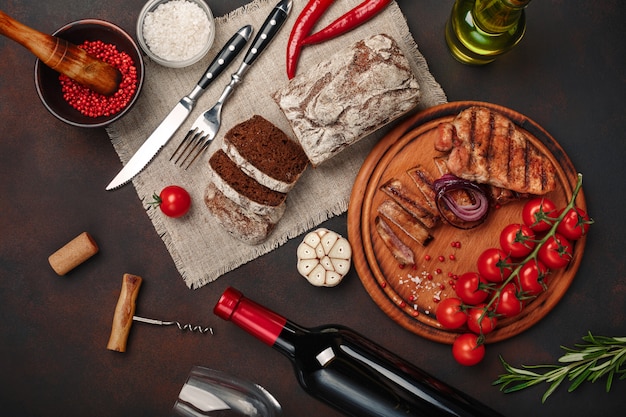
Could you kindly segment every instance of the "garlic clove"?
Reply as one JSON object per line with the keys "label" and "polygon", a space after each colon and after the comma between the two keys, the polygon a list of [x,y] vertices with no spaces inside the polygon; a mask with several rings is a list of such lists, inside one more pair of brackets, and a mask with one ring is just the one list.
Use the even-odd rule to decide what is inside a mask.
{"label": "garlic clove", "polygon": [[347,239],[343,238],[337,239],[337,241],[327,255],[331,258],[336,258],[348,260],[351,259],[352,253],[351,247]]}
{"label": "garlic clove", "polygon": [[326,255],[324,249],[323,244],[320,242],[315,248],[315,250],[317,258],[321,259],[322,258]]}
{"label": "garlic clove", "polygon": [[303,242],[303,244],[299,245],[299,246],[297,250],[297,255],[298,259],[315,259],[317,256],[315,249],[307,244]]}
{"label": "garlic clove", "polygon": [[334,232],[328,232],[322,237],[321,242],[324,249],[324,254],[329,254],[333,248],[333,247],[339,238],[339,235]]}
{"label": "garlic clove", "polygon": [[316,286],[324,286],[326,283],[326,274],[327,272],[321,264],[318,264],[308,276],[307,278],[310,283]]}
{"label": "garlic clove", "polygon": [[319,263],[319,260],[316,258],[312,259],[308,259],[300,260],[298,263],[297,267],[300,274],[306,277],[310,274]]}
{"label": "garlic clove", "polygon": [[336,286],[342,280],[343,276],[343,275],[333,271],[327,271],[326,273],[325,282],[325,286],[330,287]]}
{"label": "garlic clove", "polygon": [[310,232],[310,233],[306,235],[304,239],[304,243],[305,243],[312,248],[316,248],[320,242],[321,238],[316,232]]}
{"label": "garlic clove", "polygon": [[332,260],[328,256],[324,256],[319,262],[327,271],[334,271],[335,269]]}
{"label": "garlic clove", "polygon": [[331,257],[331,259],[333,266],[333,270],[338,273],[342,275],[346,275],[348,272],[350,268],[350,261],[345,259],[332,259]]}

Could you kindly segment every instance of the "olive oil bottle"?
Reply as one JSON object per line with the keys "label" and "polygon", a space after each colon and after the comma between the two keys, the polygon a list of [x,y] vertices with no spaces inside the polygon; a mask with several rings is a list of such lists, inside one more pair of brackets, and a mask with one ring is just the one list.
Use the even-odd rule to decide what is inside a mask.
{"label": "olive oil bottle", "polygon": [[483,65],[492,62],[499,56],[507,52],[520,42],[526,30],[526,25],[524,9],[531,0],[456,0],[445,29],[446,42],[453,56],[462,63],[473,65]]}

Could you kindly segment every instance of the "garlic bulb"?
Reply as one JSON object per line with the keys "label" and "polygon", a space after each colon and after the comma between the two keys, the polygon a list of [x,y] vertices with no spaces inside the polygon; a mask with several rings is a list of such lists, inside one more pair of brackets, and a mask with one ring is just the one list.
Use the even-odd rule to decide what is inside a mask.
{"label": "garlic bulb", "polygon": [[337,285],[349,271],[350,267],[352,251],[348,240],[336,233],[323,228],[321,228],[307,234],[297,250],[298,265],[297,265],[299,273],[307,279],[312,285],[317,286],[333,287]]}

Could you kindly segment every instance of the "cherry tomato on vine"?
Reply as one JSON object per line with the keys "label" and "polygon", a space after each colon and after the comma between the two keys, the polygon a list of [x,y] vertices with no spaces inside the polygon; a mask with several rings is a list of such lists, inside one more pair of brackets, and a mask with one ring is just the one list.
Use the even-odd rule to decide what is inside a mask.
{"label": "cherry tomato on vine", "polygon": [[572,260],[573,250],[571,242],[557,232],[554,236],[549,237],[539,250],[538,255],[539,259],[550,269],[557,269],[565,267]]}
{"label": "cherry tomato on vine", "polygon": [[482,252],[477,261],[477,266],[479,274],[487,280],[491,282],[501,282],[508,278],[512,272],[508,257],[506,253],[500,249],[496,248],[489,248]]}
{"label": "cherry tomato on vine", "polygon": [[495,312],[506,317],[512,317],[520,314],[523,308],[523,304],[521,300],[517,297],[517,290],[516,286],[512,283],[507,283],[501,291],[498,298],[495,303]]}
{"label": "cherry tomato on vine", "polygon": [[519,273],[519,281],[521,289],[526,295],[535,296],[541,293],[547,289],[549,274],[549,270],[541,261],[537,260],[531,259],[522,266]]}
{"label": "cherry tomato on vine", "polygon": [[481,362],[485,354],[485,348],[484,344],[478,344],[478,335],[471,333],[466,333],[457,337],[453,343],[452,350],[453,356],[458,363],[465,366],[472,366]]}
{"label": "cherry tomato on vine", "polygon": [[171,185],[164,188],[159,195],[155,194],[153,195],[154,201],[149,204],[158,205],[161,210],[166,216],[175,218],[183,216],[189,211],[191,204],[191,198],[188,192],[182,187],[174,185]]}
{"label": "cherry tomato on vine", "polygon": [[485,301],[489,294],[488,289],[485,287],[489,284],[487,280],[482,277],[476,272],[468,272],[459,276],[455,284],[455,291],[457,296],[466,304],[475,305]]}
{"label": "cherry tomato on vine", "polygon": [[448,329],[456,329],[466,323],[467,319],[467,314],[461,309],[462,301],[458,298],[451,297],[441,301],[438,306],[436,312],[436,317],[441,325]]}
{"label": "cherry tomato on vine", "polygon": [[536,245],[535,239],[535,235],[531,228],[525,224],[508,224],[502,231],[500,235],[500,245],[503,251],[513,258],[523,258],[529,255]]}
{"label": "cherry tomato on vine", "polygon": [[553,219],[557,217],[557,211],[555,203],[548,199],[543,197],[538,197],[527,201],[522,210],[522,216],[523,222],[535,232],[540,232],[547,231],[554,223]]}
{"label": "cherry tomato on vine", "polygon": [[[569,240],[577,240],[587,233],[589,226],[592,222],[591,220],[585,211],[579,208],[572,208],[567,213],[557,227],[557,232],[559,233]],[[561,214],[563,210],[559,210],[559,214]]]}
{"label": "cherry tomato on vine", "polygon": [[493,331],[496,327],[497,323],[497,319],[493,312],[484,310],[486,304],[479,304],[469,310],[468,315],[467,326],[473,333],[485,335]]}

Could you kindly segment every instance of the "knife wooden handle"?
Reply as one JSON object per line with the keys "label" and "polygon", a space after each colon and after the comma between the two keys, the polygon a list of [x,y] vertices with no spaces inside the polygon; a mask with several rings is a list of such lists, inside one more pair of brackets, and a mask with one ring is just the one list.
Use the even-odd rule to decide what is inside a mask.
{"label": "knife wooden handle", "polygon": [[136,306],[136,301],[142,281],[141,277],[130,274],[124,274],[122,282],[122,286],[119,298],[115,310],[110,337],[107,345],[107,349],[119,352],[126,352],[127,341],[132,324]]}
{"label": "knife wooden handle", "polygon": [[61,38],[45,34],[29,27],[15,20],[0,10],[0,33],[25,47],[30,51],[46,65],[54,70],[67,76],[94,91],[104,95],[112,95],[118,90],[122,77],[121,73],[113,66],[90,55],[84,50]]}

